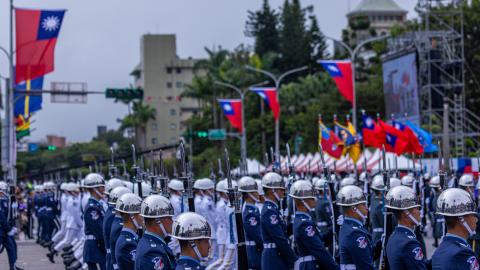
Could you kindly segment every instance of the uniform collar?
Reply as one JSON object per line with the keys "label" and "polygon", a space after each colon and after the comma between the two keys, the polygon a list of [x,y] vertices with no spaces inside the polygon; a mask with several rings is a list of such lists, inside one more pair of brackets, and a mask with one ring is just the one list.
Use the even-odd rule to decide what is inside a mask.
{"label": "uniform collar", "polygon": [[245,202],[245,206],[248,207],[246,206],[251,207],[257,208],[256,207],[256,205],[254,204],[249,203]]}
{"label": "uniform collar", "polygon": [[265,199],[265,204],[269,203],[273,204],[277,209],[278,207],[277,203],[276,203],[269,199]]}
{"label": "uniform collar", "polygon": [[363,223],[362,225],[361,221],[358,220],[353,218],[348,217],[344,217],[345,222],[346,221],[349,221],[354,223],[360,227],[363,227]]}
{"label": "uniform collar", "polygon": [[127,232],[133,235],[135,239],[138,239],[138,237],[137,233],[132,230],[128,228],[122,228],[122,232],[123,231]]}
{"label": "uniform collar", "polygon": [[165,240],[159,235],[149,231],[146,231],[144,235],[149,235],[155,238],[160,240],[163,244],[166,244]]}
{"label": "uniform collar", "polygon": [[295,214],[295,216],[304,216],[308,218],[308,219],[312,219],[311,215],[305,212],[300,211],[296,211]]}
{"label": "uniform collar", "polygon": [[89,200],[92,200],[97,203],[99,203],[101,202],[92,196],[91,197],[90,195]]}
{"label": "uniform collar", "polygon": [[446,235],[444,236],[449,237],[454,238],[454,239],[462,241],[462,243],[466,244],[467,245],[468,245],[467,241],[462,237],[455,234],[450,233],[446,233]]}
{"label": "uniform collar", "polygon": [[194,258],[189,256],[181,255],[179,258],[179,260],[185,260],[192,261],[197,264],[200,264],[200,261]]}
{"label": "uniform collar", "polygon": [[414,230],[410,228],[403,225],[400,225],[400,224],[396,226],[400,229],[406,230],[413,234],[415,237],[415,233]]}

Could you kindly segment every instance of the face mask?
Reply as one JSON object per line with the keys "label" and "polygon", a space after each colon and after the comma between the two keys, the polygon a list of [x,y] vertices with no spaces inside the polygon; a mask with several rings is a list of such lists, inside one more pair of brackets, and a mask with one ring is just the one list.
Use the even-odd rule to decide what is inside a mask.
{"label": "face mask", "polygon": [[254,196],[250,193],[247,193],[247,196],[251,198],[253,200],[254,200],[255,203],[258,203],[259,201],[259,199]]}
{"label": "face mask", "polygon": [[200,261],[202,264],[207,262],[208,260],[208,256],[202,256],[197,246],[193,240],[191,240],[190,242],[189,240],[190,245],[194,251],[197,257]]}
{"label": "face mask", "polygon": [[280,203],[281,199],[277,193],[275,192],[277,191],[273,191],[273,194],[278,203]]}
{"label": "face mask", "polygon": [[470,227],[464,218],[465,217],[459,217],[459,219],[461,223],[465,228],[468,232],[470,236],[472,236],[476,234],[476,232],[470,228]]}

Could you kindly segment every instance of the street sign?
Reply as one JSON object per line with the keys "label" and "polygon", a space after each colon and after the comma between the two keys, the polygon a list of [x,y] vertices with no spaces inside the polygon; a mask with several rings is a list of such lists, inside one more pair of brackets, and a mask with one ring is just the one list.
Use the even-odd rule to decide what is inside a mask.
{"label": "street sign", "polygon": [[87,83],[83,82],[51,82],[51,103],[64,103],[83,104],[87,103]]}
{"label": "street sign", "polygon": [[213,141],[218,140],[225,140],[226,136],[226,130],[224,129],[211,129],[209,130],[208,131],[208,139]]}
{"label": "street sign", "polygon": [[39,147],[38,144],[34,143],[29,143],[28,146],[28,152],[35,152],[37,151]]}

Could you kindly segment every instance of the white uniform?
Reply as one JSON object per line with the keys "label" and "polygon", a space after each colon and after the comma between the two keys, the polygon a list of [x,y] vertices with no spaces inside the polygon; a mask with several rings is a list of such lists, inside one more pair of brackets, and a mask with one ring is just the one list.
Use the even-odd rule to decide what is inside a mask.
{"label": "white uniform", "polygon": [[54,246],[60,242],[65,236],[66,232],[66,208],[67,202],[70,196],[71,195],[65,194],[67,193],[62,193],[60,199],[60,209],[61,213],[60,218],[60,227],[56,234],[52,237],[52,241],[54,242]]}
{"label": "white uniform", "polygon": [[225,241],[225,252],[224,257],[222,263],[218,268],[220,270],[230,270],[237,269],[236,264],[236,260],[237,246],[238,242],[236,238],[236,230],[235,213],[234,208],[227,205],[225,208],[225,212],[226,230],[227,233]]}
{"label": "white uniform", "polygon": [[213,269],[217,269],[223,262],[225,254],[227,241],[227,227],[226,210],[228,202],[223,198],[219,198],[216,204],[216,207],[214,212],[216,229],[215,228],[216,246],[216,251],[214,251],[216,255],[216,260],[212,262],[212,263],[208,265],[207,270]]}
{"label": "white uniform", "polygon": [[173,219],[176,220],[176,218],[181,212],[182,214],[182,202],[183,198],[182,197],[175,194],[171,194],[170,197],[170,201],[174,209],[174,214]]}
{"label": "white uniform", "polygon": [[65,236],[62,241],[55,246],[55,250],[60,251],[64,247],[72,243],[73,240],[82,236],[81,232],[82,230],[83,222],[81,217],[80,204],[80,196],[70,196],[67,203],[65,210],[65,232],[66,230]]}

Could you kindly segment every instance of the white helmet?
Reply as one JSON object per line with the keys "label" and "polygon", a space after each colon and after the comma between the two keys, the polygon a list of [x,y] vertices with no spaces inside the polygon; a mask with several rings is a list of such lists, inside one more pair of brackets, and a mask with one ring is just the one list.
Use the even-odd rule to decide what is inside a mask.
{"label": "white helmet", "polygon": [[173,190],[178,191],[184,192],[184,186],[183,182],[177,179],[171,179],[168,183],[168,188]]}
{"label": "white helmet", "polygon": [[146,218],[151,218],[172,217],[174,214],[174,210],[171,204],[170,200],[163,196],[159,195],[151,195],[145,198],[141,204],[141,208],[140,215]]}
{"label": "white helmet", "polygon": [[296,180],[292,185],[290,189],[289,196],[296,199],[310,199],[308,198],[314,199],[316,198],[315,193],[315,191],[311,183],[305,180]]}
{"label": "white helmet", "polygon": [[196,213],[192,212],[186,212],[179,215],[172,225],[172,237],[181,240],[211,239],[211,226],[204,217]]}
{"label": "white helmet", "polygon": [[129,190],[133,192],[133,184],[132,182],[123,180],[123,183],[125,187],[129,189]]}
{"label": "white helmet", "polygon": [[433,188],[440,188],[440,176],[438,175],[432,177],[429,183],[429,186]]}
{"label": "white helmet", "polygon": [[105,186],[105,182],[103,177],[99,174],[95,173],[90,173],[85,177],[83,185],[84,188],[90,188],[103,187]]}
{"label": "white helmet", "polygon": [[119,179],[115,178],[112,178],[106,182],[105,188],[105,192],[104,193],[108,195],[110,192],[112,190],[117,187],[122,186],[124,186],[123,181]]}
{"label": "white helmet", "polygon": [[362,189],[354,185],[348,185],[343,187],[339,190],[339,191],[337,195],[337,205],[344,206],[352,206],[364,203],[368,202],[367,201],[365,197]]}
{"label": "white helmet", "polygon": [[383,176],[379,174],[376,174],[373,179],[371,184],[371,188],[374,190],[380,191],[385,190],[385,184],[384,186]]}
{"label": "white helmet", "polygon": [[[228,183],[227,179],[225,179],[220,181],[219,181],[216,186],[216,190],[217,192],[226,193],[228,192]],[[234,188],[234,189],[238,186],[237,182],[232,180],[232,188]]]}
{"label": "white helmet", "polygon": [[64,182],[60,184],[60,190],[62,191],[66,191],[66,186],[69,184]]}
{"label": "white helmet", "polygon": [[280,175],[274,172],[270,172],[266,174],[265,174],[262,179],[262,186],[265,188],[271,188],[282,189],[286,189],[284,180],[283,179]]}
{"label": "white helmet", "polygon": [[142,200],[140,197],[132,193],[127,193],[120,196],[117,200],[115,210],[122,213],[131,214],[135,214],[140,213]]}
{"label": "white helmet", "polygon": [[390,183],[390,189],[394,187],[402,185],[401,184],[401,180],[395,177],[392,177],[388,180],[390,181],[389,185]]}
{"label": "white helmet", "polygon": [[436,208],[437,206],[437,214],[447,216],[463,216],[471,214],[476,214],[476,208],[475,203],[472,198],[468,192],[462,189],[456,188],[449,188],[442,192],[438,198]]}
{"label": "white helmet", "polygon": [[130,193],[132,193],[132,191],[125,187],[121,186],[119,187],[117,187],[112,190],[109,195],[108,202],[109,205],[116,205],[118,198],[125,194]]}
{"label": "white helmet", "polygon": [[459,180],[458,185],[462,187],[474,187],[474,178],[472,174],[465,174],[461,176]]}
{"label": "white helmet", "polygon": [[45,190],[51,190],[55,189],[55,183],[51,181],[48,181],[43,184]]}
{"label": "white helmet", "polygon": [[248,176],[245,176],[241,178],[240,179],[238,182],[238,190],[241,192],[258,192],[258,188],[257,183],[252,177]]}
{"label": "white helmet", "polygon": [[365,171],[363,172],[359,175],[359,181],[363,182],[367,181],[367,174]]}
{"label": "white helmet", "polygon": [[419,207],[414,190],[410,187],[401,185],[403,186],[398,186],[390,189],[385,198],[385,203],[386,203],[385,207],[392,209],[401,210],[405,210],[417,207]]}
{"label": "white helmet", "polygon": [[264,191],[262,185],[262,181],[259,179],[255,179],[255,180],[257,184],[258,190],[258,194],[262,196],[264,195]]}
{"label": "white helmet", "polygon": [[355,185],[356,181],[353,177],[347,177],[343,179],[342,179],[340,183],[340,186],[341,188],[349,185]]}
{"label": "white helmet", "polygon": [[323,191],[327,189],[328,190],[329,188],[327,178],[326,180],[323,176],[322,178],[318,178],[318,180],[314,182],[314,186],[316,190]]}
{"label": "white helmet", "polygon": [[213,189],[215,188],[215,184],[212,180],[207,178],[202,178],[204,179],[199,179],[195,181],[193,187],[194,189],[203,190]]}
{"label": "white helmet", "polygon": [[401,184],[404,186],[413,187],[414,180],[415,180],[413,176],[409,174],[404,176],[401,179]]}
{"label": "white helmet", "polygon": [[[142,190],[142,195],[144,198],[150,195],[152,190],[150,184],[143,182],[141,182]],[[138,183],[134,183],[133,186],[133,193],[137,195],[139,195],[138,188]]]}

